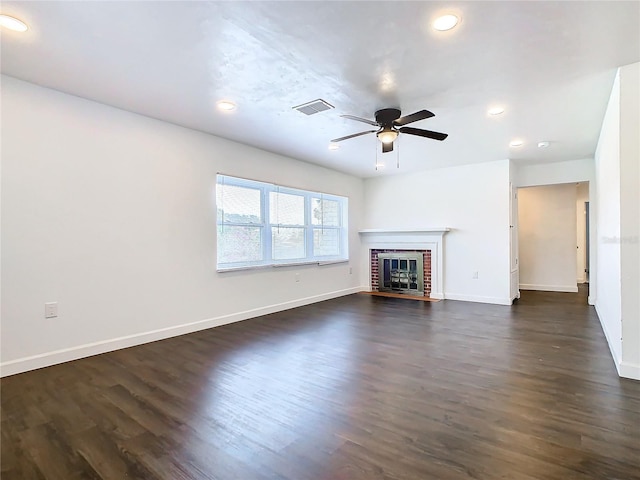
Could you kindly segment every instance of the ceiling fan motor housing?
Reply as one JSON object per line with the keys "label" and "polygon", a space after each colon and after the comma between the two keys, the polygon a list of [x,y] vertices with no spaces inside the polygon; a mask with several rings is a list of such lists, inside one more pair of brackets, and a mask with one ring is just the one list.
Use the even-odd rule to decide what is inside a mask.
{"label": "ceiling fan motor housing", "polygon": [[376,121],[380,126],[385,127],[393,127],[393,122],[398,119],[401,115],[401,111],[399,109],[391,108],[387,108],[376,111],[375,116]]}

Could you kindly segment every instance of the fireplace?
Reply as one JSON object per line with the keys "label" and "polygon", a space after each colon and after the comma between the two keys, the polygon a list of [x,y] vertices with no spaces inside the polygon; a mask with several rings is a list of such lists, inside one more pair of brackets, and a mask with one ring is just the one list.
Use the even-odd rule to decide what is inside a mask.
{"label": "fireplace", "polygon": [[[422,291],[424,296],[436,299],[444,299],[443,291],[444,235],[449,232],[450,227],[413,230],[390,230],[372,229],[359,231],[364,246],[363,257],[363,267],[370,270],[370,291],[384,291],[385,285],[384,261],[387,254],[408,254],[422,256],[422,270],[416,261],[415,269],[418,274],[422,271],[423,286]],[[386,257],[390,260],[389,267],[393,271],[392,258],[398,259],[398,268],[393,277],[389,273],[389,282],[391,286],[391,291],[397,291],[398,285],[402,285],[403,293],[418,295],[421,288],[413,289],[411,283],[420,283],[408,281],[412,279],[412,265],[407,263],[407,270],[400,263],[401,257]],[[382,255],[380,262],[378,255]],[[405,285],[410,287],[404,290]]]}

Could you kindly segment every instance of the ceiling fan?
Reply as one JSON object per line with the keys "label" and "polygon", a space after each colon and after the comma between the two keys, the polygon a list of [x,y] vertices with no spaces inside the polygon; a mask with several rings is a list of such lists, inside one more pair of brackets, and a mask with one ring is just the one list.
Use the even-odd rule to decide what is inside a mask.
{"label": "ceiling fan", "polygon": [[332,144],[338,142],[370,133],[375,133],[382,144],[382,152],[384,153],[393,151],[393,142],[400,133],[404,133],[433,139],[441,141],[447,138],[448,134],[404,126],[417,121],[429,118],[435,116],[431,111],[423,110],[402,117],[400,109],[390,108],[379,110],[375,112],[375,121],[351,115],[341,115],[341,117],[369,124],[379,128],[350,135],[331,140]]}

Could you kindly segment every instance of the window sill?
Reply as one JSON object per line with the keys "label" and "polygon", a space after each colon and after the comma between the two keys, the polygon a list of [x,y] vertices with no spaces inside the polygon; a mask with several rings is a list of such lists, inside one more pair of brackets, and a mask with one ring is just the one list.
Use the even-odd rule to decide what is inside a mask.
{"label": "window sill", "polygon": [[348,263],[350,259],[337,259],[335,260],[330,260],[322,261],[318,260],[312,261],[299,262],[276,264],[231,267],[217,268],[215,272],[222,273],[249,270],[260,270],[272,268],[294,267],[296,266],[315,265],[322,266],[346,263]]}

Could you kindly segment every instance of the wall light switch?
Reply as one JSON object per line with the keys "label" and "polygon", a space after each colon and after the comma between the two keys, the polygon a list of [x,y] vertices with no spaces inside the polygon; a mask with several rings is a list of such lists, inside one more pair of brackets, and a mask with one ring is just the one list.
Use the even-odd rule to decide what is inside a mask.
{"label": "wall light switch", "polygon": [[300,276],[297,272],[295,275],[295,282],[300,282]]}
{"label": "wall light switch", "polygon": [[474,279],[478,279],[479,277],[479,275],[478,277],[479,273],[478,271],[474,271],[472,277]]}
{"label": "wall light switch", "polygon": [[350,275],[353,274],[353,268],[351,267],[349,267],[349,273]]}
{"label": "wall light switch", "polygon": [[45,303],[45,318],[54,318],[58,316],[58,303],[56,302],[51,302],[49,303]]}

